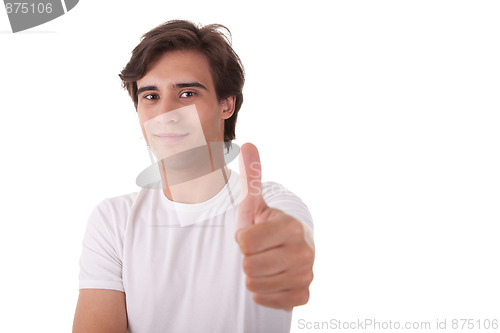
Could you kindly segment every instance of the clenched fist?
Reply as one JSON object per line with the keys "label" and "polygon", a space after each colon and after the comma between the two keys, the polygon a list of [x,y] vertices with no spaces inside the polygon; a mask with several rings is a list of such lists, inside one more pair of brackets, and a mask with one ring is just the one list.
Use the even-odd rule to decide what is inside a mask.
{"label": "clenched fist", "polygon": [[258,151],[254,145],[248,143],[241,146],[240,165],[241,187],[247,186],[248,193],[238,208],[238,229],[236,235],[236,239],[244,256],[243,263],[243,269],[246,275],[246,286],[253,294],[253,298],[256,303],[264,306],[291,311],[294,306],[306,304],[309,298],[309,286],[313,278],[313,266],[315,254],[314,242],[312,232],[309,226],[280,210],[268,207],[262,196],[261,173],[261,166]]}

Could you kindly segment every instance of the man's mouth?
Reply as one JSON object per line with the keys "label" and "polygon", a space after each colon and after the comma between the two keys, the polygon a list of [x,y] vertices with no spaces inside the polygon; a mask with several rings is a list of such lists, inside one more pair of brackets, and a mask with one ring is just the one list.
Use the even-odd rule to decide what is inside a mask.
{"label": "man's mouth", "polygon": [[159,134],[154,134],[154,138],[155,136],[160,142],[167,143],[172,143],[177,142],[181,140],[189,134],[187,133],[157,133]]}

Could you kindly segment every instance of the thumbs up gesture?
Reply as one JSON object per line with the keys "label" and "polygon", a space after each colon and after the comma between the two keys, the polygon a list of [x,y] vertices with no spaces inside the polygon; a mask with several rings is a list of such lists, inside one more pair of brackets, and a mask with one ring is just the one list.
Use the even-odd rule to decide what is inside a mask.
{"label": "thumbs up gesture", "polygon": [[243,254],[243,269],[246,275],[246,286],[253,294],[253,298],[256,303],[264,306],[291,311],[294,306],[306,304],[309,298],[309,286],[313,278],[313,266],[315,251],[313,238],[311,229],[305,223],[301,222],[282,211],[267,206],[262,196],[261,171],[260,159],[257,148],[252,144],[247,143],[241,147],[240,160],[240,173],[242,189],[247,185],[248,193],[238,207],[238,229],[236,233],[236,239]]}

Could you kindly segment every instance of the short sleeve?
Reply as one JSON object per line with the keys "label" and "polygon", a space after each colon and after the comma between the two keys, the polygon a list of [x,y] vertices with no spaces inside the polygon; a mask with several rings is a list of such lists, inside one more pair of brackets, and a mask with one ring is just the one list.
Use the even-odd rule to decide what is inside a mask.
{"label": "short sleeve", "polygon": [[113,209],[110,199],[106,199],[96,206],[90,215],[83,240],[80,262],[79,289],[111,289],[120,291],[124,291],[122,280],[123,230],[120,230],[120,214]]}
{"label": "short sleeve", "polygon": [[308,225],[313,231],[314,229],[313,222],[311,214],[308,208],[302,200],[296,195],[284,187],[280,184],[273,182],[263,182],[263,196],[264,200],[269,207],[279,209],[298,220]]}

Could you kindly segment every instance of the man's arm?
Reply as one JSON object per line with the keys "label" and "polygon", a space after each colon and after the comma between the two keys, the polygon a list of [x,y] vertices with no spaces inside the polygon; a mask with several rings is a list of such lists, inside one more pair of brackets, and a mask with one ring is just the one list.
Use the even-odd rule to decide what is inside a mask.
{"label": "man's arm", "polygon": [[89,332],[96,333],[125,333],[127,330],[127,319],[125,293],[117,290],[95,289],[81,289],[80,291],[73,324],[73,333],[85,333]]}

